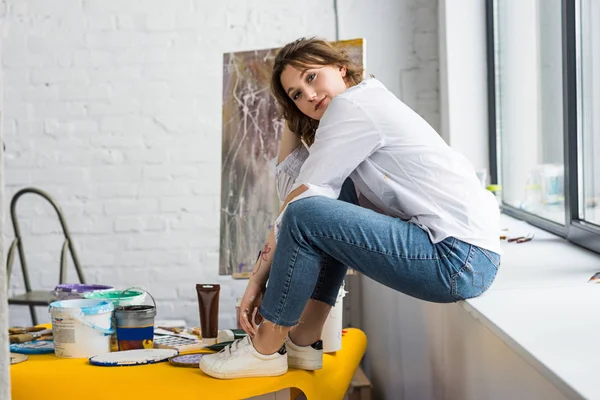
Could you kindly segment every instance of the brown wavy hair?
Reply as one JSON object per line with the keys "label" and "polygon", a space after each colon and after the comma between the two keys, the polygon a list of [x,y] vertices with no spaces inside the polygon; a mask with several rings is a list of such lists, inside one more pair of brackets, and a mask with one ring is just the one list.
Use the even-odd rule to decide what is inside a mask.
{"label": "brown wavy hair", "polygon": [[347,71],[344,79],[348,87],[355,86],[363,80],[363,68],[351,62],[346,51],[338,48],[322,39],[314,38],[301,38],[284,46],[278,53],[274,62],[271,83],[271,91],[279,105],[281,117],[285,119],[290,129],[301,137],[308,146],[312,145],[319,121],[311,118],[302,113],[293,101],[287,94],[281,83],[281,75],[286,66],[290,65],[295,68],[300,70],[316,66],[327,66],[346,67]]}

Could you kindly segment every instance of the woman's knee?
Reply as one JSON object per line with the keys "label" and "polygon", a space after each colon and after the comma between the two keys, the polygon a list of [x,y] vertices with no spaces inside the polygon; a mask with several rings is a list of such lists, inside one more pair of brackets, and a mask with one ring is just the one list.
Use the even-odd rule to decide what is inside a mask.
{"label": "woman's knee", "polygon": [[290,228],[293,229],[299,229],[303,225],[315,218],[317,215],[324,207],[323,201],[328,199],[319,196],[315,196],[292,202],[286,208],[282,221],[282,229]]}

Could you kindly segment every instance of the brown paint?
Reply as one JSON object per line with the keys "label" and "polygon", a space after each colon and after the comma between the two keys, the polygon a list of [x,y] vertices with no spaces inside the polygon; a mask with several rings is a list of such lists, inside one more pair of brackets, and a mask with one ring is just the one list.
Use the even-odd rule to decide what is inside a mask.
{"label": "brown paint", "polygon": [[218,332],[218,320],[219,302],[220,284],[196,284],[196,289],[198,297],[198,303],[200,320],[203,339],[216,339]]}

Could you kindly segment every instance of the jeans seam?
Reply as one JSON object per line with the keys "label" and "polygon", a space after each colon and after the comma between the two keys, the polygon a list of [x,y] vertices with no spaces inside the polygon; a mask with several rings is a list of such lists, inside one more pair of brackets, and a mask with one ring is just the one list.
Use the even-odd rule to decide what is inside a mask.
{"label": "jeans seam", "polygon": [[290,264],[287,269],[285,282],[284,283],[284,289],[280,300],[278,309],[277,309],[275,321],[270,321],[276,324],[279,324],[283,310],[287,302],[287,298],[289,293],[290,283],[292,279],[293,272],[295,263],[296,262],[298,253],[300,249],[300,246],[296,246],[296,250],[293,253],[292,259]]}
{"label": "jeans seam", "polygon": [[316,286],[313,292],[313,296],[315,293],[318,297],[320,294],[321,289],[323,281],[325,280],[325,276],[326,270],[328,263],[328,256],[324,255],[322,256],[323,264],[320,269],[318,278]]}
{"label": "jeans seam", "polygon": [[370,251],[375,252],[382,255],[394,257],[399,259],[416,260],[439,260],[448,257],[454,247],[454,242],[452,248],[449,252],[445,254],[440,256],[428,257],[411,257],[390,253],[383,252],[376,249],[369,248],[352,242],[327,235],[321,234],[307,234],[308,237],[315,237],[326,238],[340,242],[366,250]]}
{"label": "jeans seam", "polygon": [[456,246],[457,240],[456,238],[452,237],[452,244],[447,252],[440,257],[441,258],[448,258],[448,257],[454,250]]}
{"label": "jeans seam", "polygon": [[500,261],[497,263],[489,257],[487,253],[488,251],[488,250],[480,248],[479,249],[484,256],[493,264],[496,269],[498,269],[500,264]]}

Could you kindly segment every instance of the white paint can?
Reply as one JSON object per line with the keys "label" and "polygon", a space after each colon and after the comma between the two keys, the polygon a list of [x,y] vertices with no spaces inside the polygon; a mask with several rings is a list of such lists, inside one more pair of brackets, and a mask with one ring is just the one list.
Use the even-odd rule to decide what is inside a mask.
{"label": "white paint can", "polygon": [[66,358],[88,358],[93,356],[110,352],[110,335],[114,332],[111,326],[112,312],[115,306],[110,302],[103,300],[82,299],[80,300],[64,300],[51,303],[49,309],[52,325],[56,356]]}

